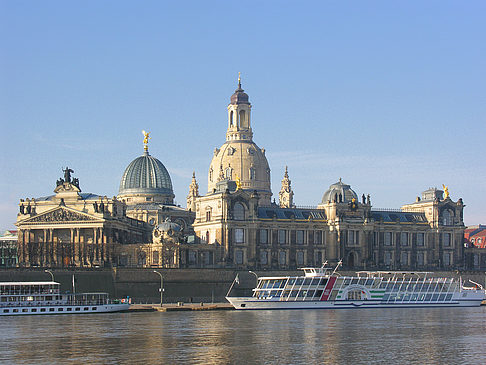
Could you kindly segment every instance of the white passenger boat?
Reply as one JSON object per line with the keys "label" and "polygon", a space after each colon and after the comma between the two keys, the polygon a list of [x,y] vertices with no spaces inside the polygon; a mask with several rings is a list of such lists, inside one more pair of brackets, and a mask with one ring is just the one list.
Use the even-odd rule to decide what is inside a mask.
{"label": "white passenger boat", "polygon": [[433,277],[431,272],[409,272],[365,271],[357,272],[357,276],[342,276],[333,269],[324,267],[318,268],[303,268],[305,275],[294,277],[259,277],[252,297],[230,297],[231,287],[226,298],[236,309],[318,309],[363,308],[431,307],[464,307],[479,306],[486,299],[484,288],[477,283],[471,282],[474,286],[468,287],[464,286],[461,280],[442,277]]}
{"label": "white passenger boat", "polygon": [[130,305],[129,298],[118,300],[110,300],[107,293],[94,293],[62,294],[60,291],[60,284],[56,282],[53,281],[49,282],[0,282],[0,316],[9,315],[33,315],[56,314],[68,314],[91,313],[114,312],[128,310]]}

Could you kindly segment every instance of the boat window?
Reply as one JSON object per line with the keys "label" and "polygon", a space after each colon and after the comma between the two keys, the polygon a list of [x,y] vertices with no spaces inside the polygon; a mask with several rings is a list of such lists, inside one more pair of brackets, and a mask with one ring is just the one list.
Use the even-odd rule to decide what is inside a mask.
{"label": "boat window", "polygon": [[292,290],[290,294],[290,297],[296,297],[298,292],[298,290]]}
{"label": "boat window", "polygon": [[374,279],[373,278],[369,278],[368,280],[367,278],[365,285],[368,286],[372,286],[374,282]]}
{"label": "boat window", "polygon": [[80,311],[80,309],[81,308],[77,307],[76,306],[75,311]]}
{"label": "boat window", "polygon": [[311,284],[312,279],[310,278],[305,278],[303,284],[303,285],[307,286]]}
{"label": "boat window", "polygon": [[5,313],[9,313],[9,309],[4,309],[3,312]]}
{"label": "boat window", "polygon": [[97,307],[92,307],[93,312],[95,310],[97,310]]}
{"label": "boat window", "polygon": [[439,297],[439,301],[444,301],[446,298],[446,294],[440,294]]}
{"label": "boat window", "polygon": [[288,285],[294,285],[295,281],[295,278],[289,278],[288,283]]}
{"label": "boat window", "polygon": [[307,294],[307,298],[310,298],[314,297],[315,291],[316,290],[309,290]]}
{"label": "boat window", "polygon": [[28,312],[28,310],[29,309],[26,308],[22,309],[22,312]]}
{"label": "boat window", "polygon": [[426,294],[425,297],[425,301],[430,301],[432,296],[432,294]]}
{"label": "boat window", "polygon": [[328,279],[326,278],[321,278],[320,281],[319,286],[325,286],[327,283]]}
{"label": "boat window", "polygon": [[318,298],[322,297],[323,290],[319,289],[320,290],[316,290],[315,293],[314,297]]}
{"label": "boat window", "polygon": [[446,300],[447,301],[451,301],[452,299],[452,294],[447,294],[446,297],[445,301]]}
{"label": "boat window", "polygon": [[307,291],[303,290],[298,293],[298,297],[301,298],[305,297],[307,293]]}
{"label": "boat window", "polygon": [[311,284],[311,285],[315,286],[313,285],[318,285],[320,280],[319,278],[313,278]]}
{"label": "boat window", "polygon": [[303,278],[297,278],[296,281],[295,285],[302,285],[303,281]]}
{"label": "boat window", "polygon": [[18,309],[13,309],[13,312],[16,313],[18,312]]}
{"label": "boat window", "polygon": [[349,285],[351,281],[351,278],[346,277],[344,280],[344,285]]}
{"label": "boat window", "polygon": [[67,311],[72,311],[72,308],[67,308]]}
{"label": "boat window", "polygon": [[281,281],[280,284],[279,288],[284,288],[287,280],[285,279]]}
{"label": "boat window", "polygon": [[41,307],[40,312],[46,312],[46,308],[42,308]]}
{"label": "boat window", "polygon": [[412,294],[410,300],[413,301],[417,301],[418,297],[418,293],[414,293],[416,294]]}
{"label": "boat window", "polygon": [[290,290],[284,290],[283,293],[282,297],[283,296],[284,297],[288,297],[290,293]]}
{"label": "boat window", "polygon": [[59,313],[60,312],[63,311],[63,308],[58,308]]}
{"label": "boat window", "polygon": [[353,284],[357,284],[358,282],[358,278],[352,278],[351,282],[352,286]]}
{"label": "boat window", "polygon": [[433,294],[432,297],[432,301],[437,301],[439,296],[439,294]]}
{"label": "boat window", "polygon": [[37,309],[36,308],[32,308],[31,312],[37,312]]}

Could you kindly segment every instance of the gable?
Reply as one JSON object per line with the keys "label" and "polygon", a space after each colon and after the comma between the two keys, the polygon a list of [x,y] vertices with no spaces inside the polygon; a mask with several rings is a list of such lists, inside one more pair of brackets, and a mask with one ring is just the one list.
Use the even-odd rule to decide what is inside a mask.
{"label": "gable", "polygon": [[61,222],[68,222],[91,221],[97,221],[98,219],[87,214],[62,207],[59,207],[55,209],[35,216],[25,220],[21,223],[38,223]]}

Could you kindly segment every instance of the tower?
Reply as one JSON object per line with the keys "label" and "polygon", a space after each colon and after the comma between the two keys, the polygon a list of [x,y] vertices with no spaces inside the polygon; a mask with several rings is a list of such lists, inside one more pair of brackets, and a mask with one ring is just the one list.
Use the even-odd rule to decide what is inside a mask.
{"label": "tower", "polygon": [[230,98],[230,102],[227,108],[228,114],[228,120],[226,136],[226,142],[219,148],[215,149],[209,170],[208,177],[208,194],[214,193],[217,189],[217,184],[224,180],[233,181],[240,180],[240,185],[241,190],[252,193],[256,191],[259,197],[259,203],[263,206],[269,206],[272,193],[270,183],[270,169],[265,154],[265,150],[257,146],[253,141],[253,133],[251,125],[251,105],[249,101],[249,97],[242,88],[241,83],[241,76],[238,79],[238,87]]}
{"label": "tower", "polygon": [[197,181],[196,182],[195,172],[193,172],[192,179],[189,189],[189,193],[187,197],[187,209],[194,212],[196,207],[196,198],[199,197],[199,193],[198,189],[199,187]]}
{"label": "tower", "polygon": [[285,172],[284,177],[282,181],[282,184],[281,189],[279,193],[279,206],[283,208],[290,208],[294,207],[293,200],[293,196],[294,194],[291,188],[291,180],[289,179],[288,172],[288,168],[286,165],[285,170]]}

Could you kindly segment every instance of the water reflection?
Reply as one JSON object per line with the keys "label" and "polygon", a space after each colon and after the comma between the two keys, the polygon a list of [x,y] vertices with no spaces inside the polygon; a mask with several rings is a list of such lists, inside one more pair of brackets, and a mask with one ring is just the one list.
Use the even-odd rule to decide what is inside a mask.
{"label": "water reflection", "polygon": [[483,346],[486,327],[486,307],[482,308],[349,310],[265,311],[180,312],[49,316],[1,317],[0,341],[3,345],[0,354],[0,362],[33,363],[55,363],[64,362],[105,364],[127,362],[151,364],[188,362],[198,364],[261,363],[297,364],[316,363],[477,363],[486,363],[486,351]]}

